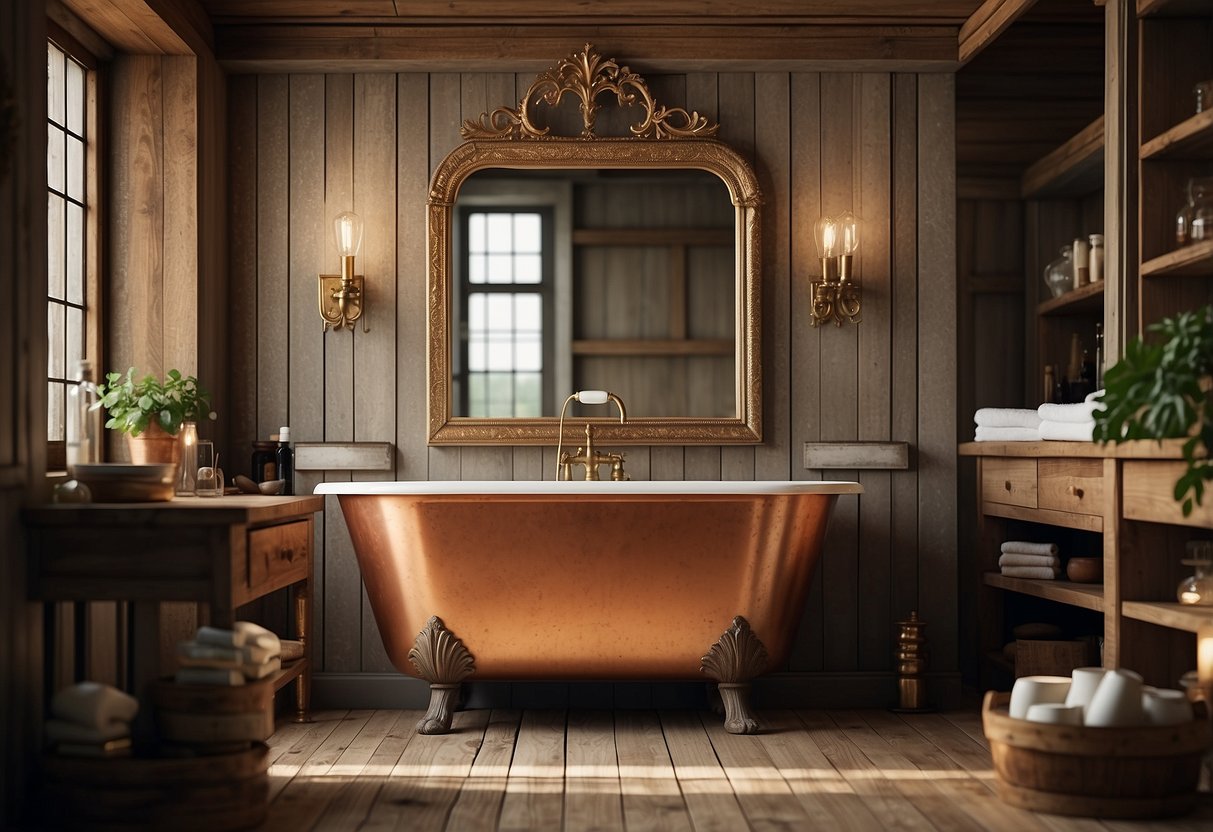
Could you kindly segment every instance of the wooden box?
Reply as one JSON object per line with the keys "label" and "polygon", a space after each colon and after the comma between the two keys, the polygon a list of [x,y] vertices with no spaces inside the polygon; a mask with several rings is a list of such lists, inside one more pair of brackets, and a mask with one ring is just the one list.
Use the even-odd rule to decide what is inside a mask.
{"label": "wooden box", "polygon": [[170,680],[161,680],[150,685],[150,697],[154,708],[158,735],[163,741],[204,746],[220,746],[265,741],[273,734],[274,726],[272,681],[266,679],[235,686],[177,684]]}
{"label": "wooden box", "polygon": [[1101,665],[1097,647],[1092,639],[1052,640],[1020,639],[1015,642],[1015,678],[1034,675],[1046,675],[1069,676],[1075,668]]}
{"label": "wooden box", "polygon": [[1008,713],[1009,693],[988,692],[983,703],[983,726],[993,759],[1000,799],[1011,805],[1033,811],[1102,818],[1153,818],[1180,815],[1194,806],[1202,758],[1213,739],[1209,721],[1202,713],[1192,722],[1181,725],[1114,728],[1052,725],[1011,718]]}

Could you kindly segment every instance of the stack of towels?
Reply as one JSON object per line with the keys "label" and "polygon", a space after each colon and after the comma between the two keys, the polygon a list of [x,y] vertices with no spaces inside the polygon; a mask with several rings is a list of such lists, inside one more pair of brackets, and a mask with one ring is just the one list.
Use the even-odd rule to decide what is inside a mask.
{"label": "stack of towels", "polygon": [[114,756],[129,755],[131,747],[131,724],[138,711],[138,703],[135,698],[113,687],[99,683],[85,681],[63,689],[56,693],[51,704],[52,718],[45,723],[46,737],[57,753],[78,756]]}
{"label": "stack of towels", "polygon": [[975,441],[1007,442],[1012,441],[1041,441],[1039,427],[1041,419],[1037,411],[1029,409],[997,408],[980,408],[975,415],[976,430]]}
{"label": "stack of towels", "polygon": [[1100,390],[1086,396],[1082,403],[1066,404],[1043,403],[1037,410],[1041,420],[1039,427],[1040,438],[1047,440],[1092,441],[1095,423],[1094,412],[1105,410],[1106,406],[1095,399],[1103,395],[1104,391]]}
{"label": "stack of towels", "polygon": [[281,669],[281,645],[278,637],[272,632],[251,622],[239,621],[230,630],[207,627],[199,628],[193,640],[180,642],[178,646],[176,682],[183,684],[202,684],[234,686],[261,679]]}
{"label": "stack of towels", "polygon": [[1062,573],[1058,545],[1050,543],[1036,543],[1021,541],[1007,541],[1002,543],[999,565],[1002,574],[1009,577],[1052,580],[1057,578]]}

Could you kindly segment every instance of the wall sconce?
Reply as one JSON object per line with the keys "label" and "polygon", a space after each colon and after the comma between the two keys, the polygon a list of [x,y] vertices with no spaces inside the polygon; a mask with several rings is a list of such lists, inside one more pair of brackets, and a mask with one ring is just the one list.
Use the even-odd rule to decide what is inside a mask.
{"label": "wall sconce", "polygon": [[[362,275],[356,275],[354,262],[362,241],[363,221],[353,212],[343,212],[334,219],[334,228],[338,253],[341,258],[341,275],[319,275],[319,309],[324,322],[324,332],[331,326],[336,330],[345,328],[353,331],[355,322],[363,315],[363,293],[364,279]],[[364,332],[370,331],[364,321]]]}
{"label": "wall sconce", "polygon": [[860,288],[852,281],[853,267],[853,256],[858,244],[858,220],[849,210],[835,219],[824,215],[814,226],[814,236],[822,266],[822,280],[812,282],[812,323],[814,327],[831,320],[839,327],[846,320],[855,323],[860,322],[861,304]]}

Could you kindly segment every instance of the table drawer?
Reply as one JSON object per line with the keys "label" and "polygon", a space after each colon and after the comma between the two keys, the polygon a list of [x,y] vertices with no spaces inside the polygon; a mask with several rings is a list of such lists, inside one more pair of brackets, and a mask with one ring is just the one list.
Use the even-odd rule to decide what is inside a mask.
{"label": "table drawer", "polygon": [[1037,507],[1037,461],[1033,459],[1007,458],[987,458],[982,460],[982,497],[983,501],[1033,508]]}
{"label": "table drawer", "polygon": [[1045,459],[1039,461],[1039,491],[1038,495],[1039,507],[1087,515],[1102,515],[1104,491],[1103,476],[1103,459]]}
{"label": "table drawer", "polygon": [[269,591],[274,588],[291,584],[307,577],[311,537],[310,522],[300,521],[254,530],[248,534],[248,589]]}

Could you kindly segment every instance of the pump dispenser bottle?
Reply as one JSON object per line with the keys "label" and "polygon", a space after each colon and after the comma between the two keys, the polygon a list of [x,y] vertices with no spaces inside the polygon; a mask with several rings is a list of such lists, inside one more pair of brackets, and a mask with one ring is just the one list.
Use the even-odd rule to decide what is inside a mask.
{"label": "pump dispenser bottle", "polygon": [[277,478],[284,480],[282,495],[294,495],[294,455],[290,443],[290,430],[288,426],[281,426],[279,434],[279,441],[276,451],[276,470]]}

